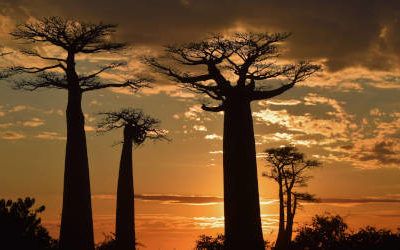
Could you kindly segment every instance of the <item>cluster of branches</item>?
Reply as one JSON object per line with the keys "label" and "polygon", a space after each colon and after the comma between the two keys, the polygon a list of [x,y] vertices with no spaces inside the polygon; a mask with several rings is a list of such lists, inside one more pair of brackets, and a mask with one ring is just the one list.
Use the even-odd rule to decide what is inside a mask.
{"label": "cluster of branches", "polygon": [[126,108],[119,111],[107,112],[99,113],[104,116],[103,120],[98,124],[98,128],[100,132],[107,132],[116,129],[120,128],[124,128],[124,141],[128,140],[136,145],[141,145],[146,139],[155,140],[168,140],[166,135],[168,131],[159,128],[160,121],[159,120],[146,115],[142,111],[137,109]]}
{"label": "cluster of branches", "polygon": [[[304,80],[320,69],[320,66],[304,61],[294,64],[278,65],[275,60],[280,56],[279,45],[291,35],[287,33],[237,33],[232,36],[215,35],[206,40],[179,45],[172,45],[165,48],[169,62],[164,62],[153,57],[146,57],[144,61],[158,72],[167,76],[180,83],[182,87],[198,93],[204,94],[220,103],[215,107],[203,106],[204,110],[217,112],[224,110],[223,103],[231,94],[234,88],[241,88],[244,96],[250,101],[270,98],[280,94],[289,89],[295,84]],[[268,80],[275,78],[283,80],[282,86],[272,90],[265,84]],[[198,74],[188,73],[182,69],[187,66],[198,66]],[[227,74],[236,76],[237,80],[233,83],[228,79]]]}
{"label": "cluster of branches", "polygon": [[[21,66],[10,67],[9,71],[13,74],[25,73],[26,74],[33,74],[37,77],[20,80],[13,87],[17,89],[34,90],[41,88],[45,88],[68,89],[72,87],[69,80],[68,80],[75,71],[75,56],[80,53],[85,54],[94,54],[104,52],[117,52],[123,50],[128,46],[124,43],[114,42],[109,38],[116,30],[117,25],[111,24],[81,22],[73,20],[64,19],[60,17],[46,17],[39,20],[20,24],[11,34],[15,39],[26,41],[32,44],[49,44],[61,48],[67,56],[49,56],[31,48],[27,48],[20,50],[24,55],[45,61],[48,65],[41,67],[35,66],[31,67]],[[126,62],[117,61],[106,65],[100,66],[98,70],[90,74],[82,74],[72,78],[83,92],[112,87],[129,87],[133,90],[137,90],[142,87],[148,86],[151,79],[147,77],[141,77],[134,79],[128,79],[119,83],[106,83],[99,77],[102,73],[125,66]]]}

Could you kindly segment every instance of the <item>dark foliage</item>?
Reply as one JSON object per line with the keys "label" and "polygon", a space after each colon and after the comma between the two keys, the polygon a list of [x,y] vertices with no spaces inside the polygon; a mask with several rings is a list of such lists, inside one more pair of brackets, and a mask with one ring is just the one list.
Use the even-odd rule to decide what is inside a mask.
{"label": "dark foliage", "polygon": [[118,111],[99,113],[104,116],[103,120],[98,124],[98,132],[107,132],[116,129],[120,128],[124,128],[124,141],[128,140],[136,146],[140,146],[147,140],[169,140],[166,135],[167,131],[159,128],[160,121],[145,114],[141,110],[129,108],[125,108]]}
{"label": "dark foliage", "polygon": [[[98,250],[117,250],[116,243],[115,233],[110,235],[105,235],[105,239],[101,243],[97,244],[95,249]],[[144,247],[144,245],[136,241],[135,244],[136,249],[140,249],[140,247]]]}
{"label": "dark foliage", "polygon": [[24,199],[19,199],[16,201],[1,199],[0,202],[0,243],[1,241],[0,249],[15,249],[44,250],[57,249],[57,242],[50,237],[48,231],[42,226],[39,214],[45,210],[44,205],[34,209],[35,199],[31,198],[26,198]]}
{"label": "dark foliage", "polygon": [[198,250],[223,250],[224,248],[224,243],[225,239],[224,235],[220,234],[215,237],[206,235],[200,235],[197,241],[196,240],[196,245],[195,249]]}
{"label": "dark foliage", "polygon": [[368,226],[355,232],[349,232],[347,224],[344,222],[343,218],[338,215],[328,215],[317,215],[314,217],[311,225],[307,225],[299,229],[298,234],[292,243],[292,249],[300,250],[304,250],[308,249],[313,250],[396,250],[400,249],[400,231],[394,232],[383,229],[378,229]]}

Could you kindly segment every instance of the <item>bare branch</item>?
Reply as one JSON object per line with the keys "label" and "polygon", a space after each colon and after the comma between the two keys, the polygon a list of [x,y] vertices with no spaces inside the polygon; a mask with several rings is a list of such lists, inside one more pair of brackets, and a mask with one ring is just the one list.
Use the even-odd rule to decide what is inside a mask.
{"label": "bare branch", "polygon": [[36,57],[40,58],[44,60],[50,60],[62,62],[66,63],[66,59],[59,58],[55,57],[49,57],[40,55],[39,52],[31,49],[21,49],[20,52],[25,55],[30,56]]}
{"label": "bare branch", "polygon": [[106,71],[117,68],[123,66],[124,66],[128,63],[124,62],[115,62],[108,65],[102,67],[96,72],[85,76],[81,76],[79,79],[79,81],[86,81],[93,78],[97,77],[100,74]]}
{"label": "bare branch", "polygon": [[113,34],[117,25],[100,23],[96,24],[85,22],[80,22],[76,20],[70,20],[59,17],[46,17],[36,21],[32,21],[24,24],[18,25],[15,31],[11,32],[11,34],[14,38],[28,41],[34,43],[49,43],[62,48],[67,51],[77,53],[88,53],[111,52],[121,50],[125,48],[127,44],[123,43],[113,42],[109,40],[109,36]]}
{"label": "bare branch", "polygon": [[29,79],[20,79],[16,81],[15,81],[13,88],[19,90],[25,90],[32,91],[36,90],[40,88],[67,89],[68,89],[68,85],[65,77],[63,77],[59,74],[58,74],[51,72],[42,72],[38,74],[37,74],[35,78]]}
{"label": "bare branch", "polygon": [[137,91],[141,88],[148,87],[150,87],[150,84],[153,80],[149,78],[139,78],[132,80],[128,80],[122,83],[104,83],[100,81],[90,81],[90,78],[88,81],[82,82],[81,86],[82,92],[86,92],[96,90],[108,88],[122,88],[127,87],[131,89],[133,91]]}
{"label": "bare branch", "polygon": [[19,73],[23,73],[34,74],[48,71],[52,69],[57,69],[57,68],[61,69],[65,71],[67,69],[61,64],[55,64],[57,65],[53,65],[42,67],[31,67],[17,66],[11,67],[9,68],[10,72],[13,72],[17,74]]}
{"label": "bare branch", "polygon": [[[251,94],[251,100],[259,100],[271,98],[279,95],[285,92],[293,87],[297,83],[303,81],[316,72],[320,70],[320,66],[318,65],[311,64],[307,62],[300,62],[299,64],[291,66],[287,66],[280,71],[278,71],[269,76],[265,75],[261,78],[257,79],[262,79],[273,78],[282,75],[286,75],[290,79],[288,84],[286,84],[276,89],[272,90],[254,90]],[[252,78],[253,82],[257,78]]]}
{"label": "bare branch", "polygon": [[202,104],[201,108],[205,111],[213,112],[217,112],[224,111],[224,106],[222,104],[218,106],[211,107],[204,104]]}

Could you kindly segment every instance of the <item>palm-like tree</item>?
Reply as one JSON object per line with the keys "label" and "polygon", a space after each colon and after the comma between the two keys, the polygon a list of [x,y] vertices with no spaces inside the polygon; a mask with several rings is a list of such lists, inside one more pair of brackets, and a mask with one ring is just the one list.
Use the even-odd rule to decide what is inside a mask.
{"label": "palm-like tree", "polygon": [[101,113],[106,116],[98,125],[100,132],[105,132],[120,128],[123,128],[123,144],[119,171],[117,193],[116,226],[116,245],[118,250],[128,250],[135,249],[135,231],[134,208],[134,193],[133,170],[133,158],[132,156],[133,146],[137,147],[141,145],[147,140],[166,140],[166,131],[158,128],[160,121],[146,115],[141,111],[137,109],[122,109],[121,111],[113,112],[109,112]]}

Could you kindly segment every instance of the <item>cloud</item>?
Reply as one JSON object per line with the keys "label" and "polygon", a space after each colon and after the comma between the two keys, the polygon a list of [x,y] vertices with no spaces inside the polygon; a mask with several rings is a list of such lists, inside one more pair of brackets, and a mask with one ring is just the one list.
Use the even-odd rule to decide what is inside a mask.
{"label": "cloud", "polygon": [[[140,194],[136,194],[134,198],[138,200],[149,201],[156,201],[161,202],[165,204],[174,204],[197,205],[210,205],[223,202],[223,198],[219,197],[211,196],[195,196],[173,195],[156,195]],[[115,195],[100,194],[91,196],[94,199],[99,199],[104,200],[115,199]]]}
{"label": "cloud", "polygon": [[200,114],[204,111],[201,109],[201,105],[196,104],[188,108],[190,109],[184,113],[185,118],[189,119],[190,120],[194,120],[199,121],[200,119]]}
{"label": "cloud", "polygon": [[22,125],[25,127],[36,127],[44,125],[44,120],[43,120],[39,118],[31,118],[33,119],[23,122],[22,121]]}
{"label": "cloud", "polygon": [[271,100],[265,100],[259,101],[258,105],[259,104],[261,106],[273,105],[280,106],[294,106],[299,104],[303,102],[301,100],[291,99],[283,100],[285,99],[273,99]]}
{"label": "cloud", "polygon": [[7,112],[18,112],[23,111],[31,108],[25,105],[18,105],[13,107]]}
{"label": "cloud", "polygon": [[[399,44],[400,36],[397,31],[397,20],[400,3],[394,0],[380,1],[335,1],[327,5],[323,2],[315,0],[304,1],[300,2],[293,0],[288,1],[236,0],[228,2],[207,0],[199,1],[174,0],[168,1],[159,0],[145,1],[120,1],[116,3],[105,0],[91,0],[82,2],[77,0],[64,1],[28,0],[4,0],[1,7],[3,7],[2,20],[9,20],[4,26],[6,30],[0,30],[4,33],[8,33],[14,22],[10,17],[16,17],[23,20],[28,19],[31,15],[39,17],[49,14],[80,18],[87,20],[111,22],[120,24],[119,31],[120,38],[124,40],[133,41],[137,44],[166,44],[198,39],[211,32],[223,32],[231,30],[276,31],[288,31],[294,33],[288,43],[288,55],[293,58],[324,58],[330,70],[337,70],[352,66],[360,66],[376,69],[394,68],[398,65],[400,50]],[[130,12],[135,8],[135,16]],[[220,18],[222,12],[225,18]]]}
{"label": "cloud", "polygon": [[385,141],[376,142],[373,146],[369,151],[360,152],[360,154],[358,158],[362,161],[366,161],[375,160],[380,163],[383,164],[400,164],[400,148],[399,141],[392,140],[390,141],[387,140]]}
{"label": "cloud", "polygon": [[96,131],[96,127],[95,129],[94,127],[89,125],[85,125],[84,128],[86,132],[91,132]]}
{"label": "cloud", "polygon": [[207,131],[207,128],[203,125],[194,125],[193,128],[194,130],[199,131]]}
{"label": "cloud", "polygon": [[13,126],[13,123],[1,123],[0,126],[1,129],[7,128]]}
{"label": "cloud", "polygon": [[219,151],[211,151],[208,153],[213,154],[223,154],[223,151],[221,150],[217,150]]}
{"label": "cloud", "polygon": [[1,138],[7,140],[18,140],[26,138],[27,137],[23,134],[19,132],[11,131],[6,131],[1,133]]}
{"label": "cloud", "polygon": [[215,134],[209,134],[204,137],[204,138],[208,140],[222,140],[223,138],[222,136]]}
{"label": "cloud", "polygon": [[66,138],[67,137],[63,136],[56,132],[48,132],[44,131],[36,135],[35,138],[39,139],[48,140],[65,140]]}

